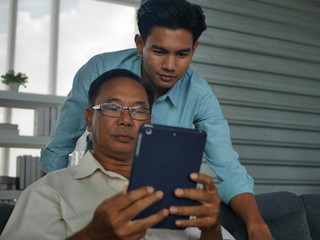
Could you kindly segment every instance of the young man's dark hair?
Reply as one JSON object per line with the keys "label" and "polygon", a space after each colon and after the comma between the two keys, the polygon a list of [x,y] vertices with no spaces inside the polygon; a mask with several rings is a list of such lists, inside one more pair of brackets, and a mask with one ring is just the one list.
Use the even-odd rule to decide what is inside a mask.
{"label": "young man's dark hair", "polygon": [[107,81],[113,78],[120,77],[127,77],[137,81],[138,82],[143,86],[146,91],[148,97],[148,101],[151,109],[154,101],[154,92],[152,88],[148,84],[144,83],[142,83],[142,79],[139,76],[132,72],[128,70],[124,69],[113,69],[102,74],[93,81],[90,86],[88,94],[89,104],[90,107],[94,106],[96,98],[99,93],[102,84],[103,84]]}
{"label": "young man's dark hair", "polygon": [[137,18],[139,31],[143,41],[145,42],[151,31],[153,26],[163,27],[174,30],[181,28],[185,29],[191,32],[193,36],[193,44],[197,41],[202,33],[207,27],[205,21],[205,17],[202,10],[200,6],[190,3],[184,0],[147,0],[142,4],[137,13]]}

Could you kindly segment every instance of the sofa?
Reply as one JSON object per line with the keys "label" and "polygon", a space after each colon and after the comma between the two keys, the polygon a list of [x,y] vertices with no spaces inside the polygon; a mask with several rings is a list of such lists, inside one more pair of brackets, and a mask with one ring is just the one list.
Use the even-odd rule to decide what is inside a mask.
{"label": "sofa", "polygon": [[[320,240],[320,194],[305,194],[297,196],[296,194],[289,192],[270,192],[272,193],[256,194],[256,200],[261,214],[268,225],[273,236],[277,240]],[[238,240],[244,240],[248,239],[245,224],[240,218],[235,215],[231,208],[224,204],[221,204],[221,224]]]}
{"label": "sofa", "polygon": [[[271,193],[257,194],[256,199],[261,213],[269,227],[273,235],[276,240],[320,240],[320,194],[306,194],[298,196],[295,194],[288,192],[273,192]],[[241,219],[237,217],[230,207],[222,203],[221,208],[221,224],[238,240],[247,240],[247,235],[245,225]],[[5,203],[0,203],[0,235],[15,205]]]}
{"label": "sofa", "polygon": [[12,211],[13,211],[14,206],[13,204],[5,203],[0,202],[0,236],[10,216]]}

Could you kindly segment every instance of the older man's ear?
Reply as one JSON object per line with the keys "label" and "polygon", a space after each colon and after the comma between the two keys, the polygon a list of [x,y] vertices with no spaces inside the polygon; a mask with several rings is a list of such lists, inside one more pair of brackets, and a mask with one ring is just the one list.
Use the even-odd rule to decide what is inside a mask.
{"label": "older man's ear", "polygon": [[92,132],[92,126],[93,110],[91,108],[87,108],[84,113],[84,117],[86,122],[86,127],[87,131]]}

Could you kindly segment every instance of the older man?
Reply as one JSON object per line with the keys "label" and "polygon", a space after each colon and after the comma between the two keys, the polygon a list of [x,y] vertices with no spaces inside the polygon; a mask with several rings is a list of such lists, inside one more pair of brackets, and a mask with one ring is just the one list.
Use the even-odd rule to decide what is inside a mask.
{"label": "older man", "polygon": [[[85,111],[87,130],[92,132],[93,150],[87,153],[79,165],[52,172],[34,183],[23,192],[0,239],[42,239],[109,239],[186,239],[222,239],[221,227],[219,221],[219,208],[220,200],[215,187],[210,177],[196,172],[190,176],[194,181],[203,185],[203,189],[177,189],[175,193],[177,197],[188,198],[196,201],[200,204],[187,207],[181,207],[173,206],[168,209],[164,209],[146,218],[138,220],[132,220],[137,214],[163,197],[163,193],[148,186],[129,192],[125,191],[130,174],[139,127],[144,123],[150,123],[152,98],[148,89],[141,85],[139,77],[127,70],[117,69],[102,74],[91,84],[89,92],[89,107]],[[178,220],[175,225],[183,227],[187,230],[150,229],[154,225],[166,218],[169,214],[195,216],[195,218]],[[224,239],[233,239],[226,231]]]}

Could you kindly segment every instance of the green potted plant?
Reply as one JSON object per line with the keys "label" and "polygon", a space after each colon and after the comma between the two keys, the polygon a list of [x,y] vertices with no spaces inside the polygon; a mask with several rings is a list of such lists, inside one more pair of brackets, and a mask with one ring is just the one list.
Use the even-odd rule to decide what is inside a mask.
{"label": "green potted plant", "polygon": [[16,74],[15,74],[14,70],[8,70],[8,71],[5,75],[1,75],[2,81],[3,84],[9,85],[10,90],[15,90],[17,91],[20,85],[24,85],[22,86],[26,87],[26,85],[28,77],[24,74],[19,72]]}

